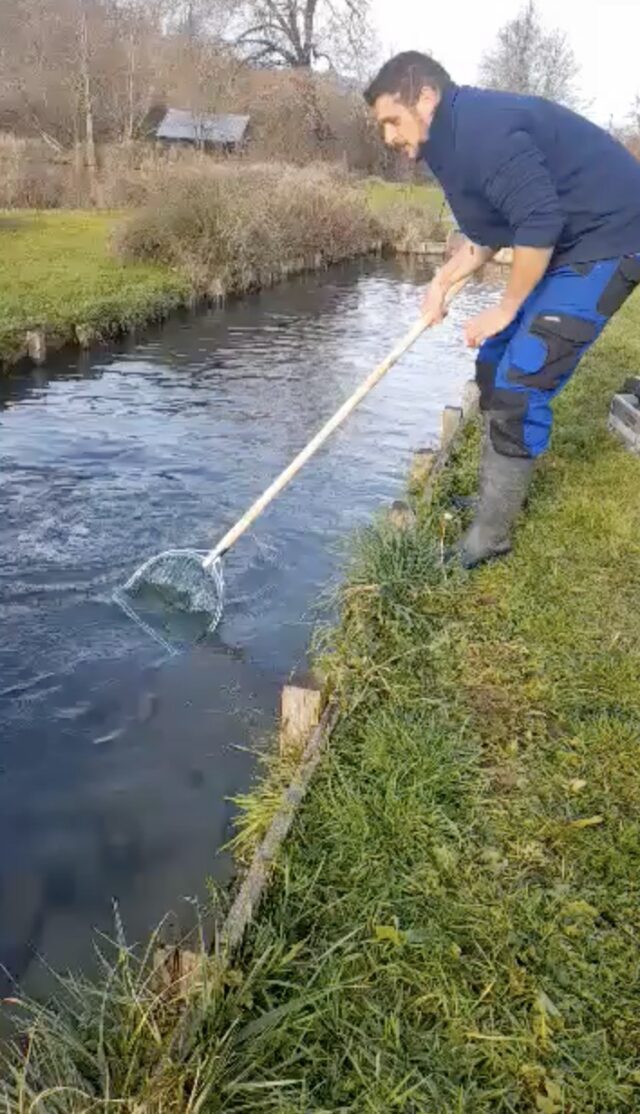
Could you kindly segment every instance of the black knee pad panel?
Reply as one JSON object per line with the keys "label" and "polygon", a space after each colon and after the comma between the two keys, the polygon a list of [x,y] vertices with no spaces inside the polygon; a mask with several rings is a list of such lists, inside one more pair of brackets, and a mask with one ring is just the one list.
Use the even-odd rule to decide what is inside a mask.
{"label": "black knee pad panel", "polygon": [[525,446],[524,431],[524,424],[528,403],[525,393],[496,388],[492,394],[491,416],[489,426],[490,439],[495,451],[505,456],[527,458],[531,455]]}
{"label": "black knee pad panel", "polygon": [[496,365],[486,361],[476,360],[476,382],[479,389],[480,397],[479,403],[481,411],[491,410],[491,401],[494,391],[496,369]]}
{"label": "black knee pad panel", "polygon": [[586,319],[562,313],[544,313],[535,318],[529,329],[530,333],[542,340],[546,348],[546,357],[542,367],[538,372],[526,373],[513,366],[506,372],[509,381],[523,386],[546,391],[555,390],[567,375],[573,371],[583,348],[594,341],[598,333],[598,324]]}
{"label": "black knee pad panel", "polygon": [[640,259],[634,256],[624,258],[604,289],[597,304],[597,309],[599,313],[606,317],[613,315],[624,303],[633,291],[640,283]]}

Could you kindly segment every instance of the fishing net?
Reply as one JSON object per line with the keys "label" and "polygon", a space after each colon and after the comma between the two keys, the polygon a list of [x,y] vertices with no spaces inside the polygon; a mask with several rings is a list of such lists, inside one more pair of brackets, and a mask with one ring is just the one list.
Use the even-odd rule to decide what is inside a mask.
{"label": "fishing net", "polygon": [[[130,618],[134,620],[141,628],[169,651],[174,651],[176,639],[200,637],[215,630],[222,616],[224,597],[224,579],[221,559],[206,564],[207,552],[187,549],[173,549],[151,558],[134,573],[121,590],[115,594],[115,600]],[[188,622],[176,623],[172,618],[177,612],[188,618]]]}

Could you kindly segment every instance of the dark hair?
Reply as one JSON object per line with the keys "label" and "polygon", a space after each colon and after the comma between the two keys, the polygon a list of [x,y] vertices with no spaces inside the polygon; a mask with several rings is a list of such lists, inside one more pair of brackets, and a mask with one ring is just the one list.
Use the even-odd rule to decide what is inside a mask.
{"label": "dark hair", "polygon": [[394,96],[398,95],[403,103],[408,106],[413,106],[418,99],[422,89],[426,86],[442,91],[452,84],[452,79],[446,70],[432,57],[416,51],[407,51],[396,55],[386,62],[363,94],[368,105],[373,106],[379,97],[386,94]]}

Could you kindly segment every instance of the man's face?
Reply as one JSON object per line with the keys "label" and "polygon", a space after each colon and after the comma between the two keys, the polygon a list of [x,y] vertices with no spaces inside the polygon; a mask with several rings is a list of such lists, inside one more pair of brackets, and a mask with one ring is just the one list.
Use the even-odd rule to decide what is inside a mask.
{"label": "man's face", "polygon": [[425,86],[415,104],[411,107],[403,103],[397,95],[384,94],[377,98],[373,107],[375,117],[382,130],[383,138],[386,145],[395,150],[402,151],[412,159],[416,160],[420,146],[426,141],[432,120],[440,98],[439,91]]}

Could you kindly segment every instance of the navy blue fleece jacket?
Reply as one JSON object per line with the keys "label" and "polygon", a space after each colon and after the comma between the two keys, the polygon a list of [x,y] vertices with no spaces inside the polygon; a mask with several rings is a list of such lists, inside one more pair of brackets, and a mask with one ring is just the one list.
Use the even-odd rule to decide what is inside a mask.
{"label": "navy blue fleece jacket", "polygon": [[640,252],[640,164],[614,137],[582,117],[545,99],[455,86],[445,89],[431,125],[429,138],[419,152],[441,184],[461,230],[476,244],[496,248],[513,245],[555,249],[551,266],[599,260]]}

